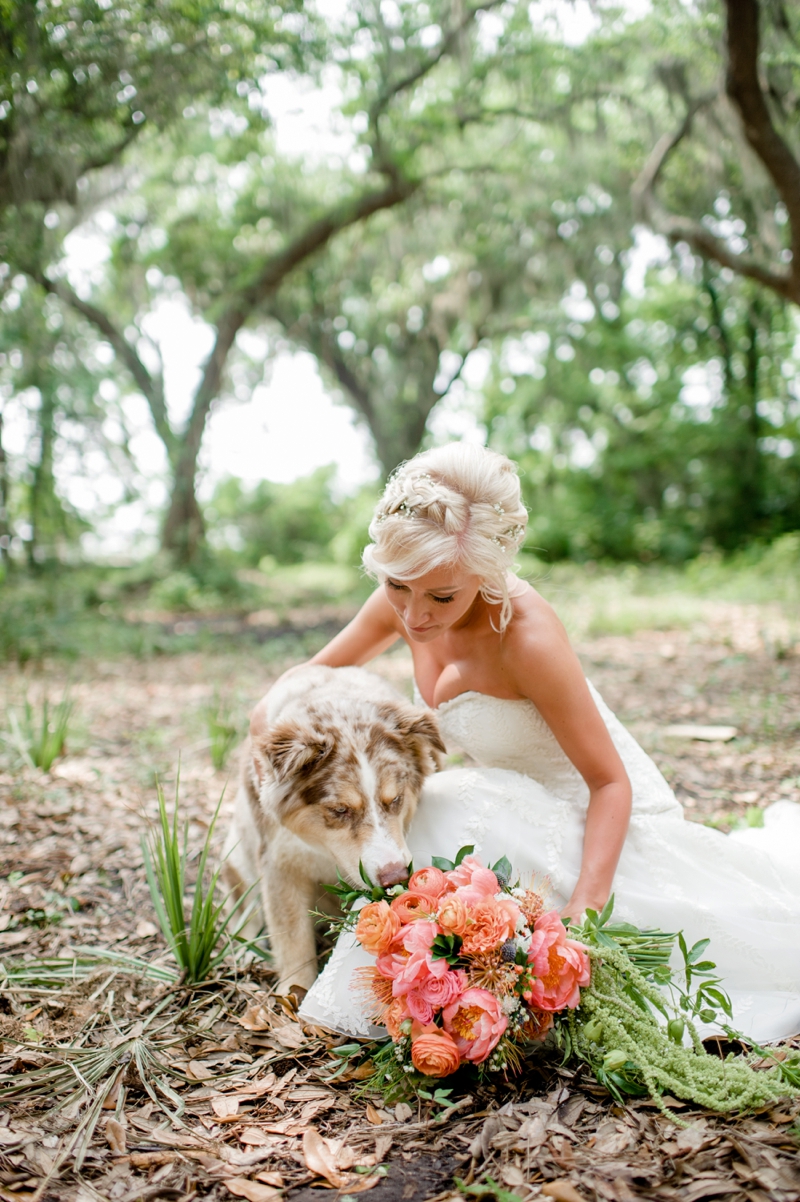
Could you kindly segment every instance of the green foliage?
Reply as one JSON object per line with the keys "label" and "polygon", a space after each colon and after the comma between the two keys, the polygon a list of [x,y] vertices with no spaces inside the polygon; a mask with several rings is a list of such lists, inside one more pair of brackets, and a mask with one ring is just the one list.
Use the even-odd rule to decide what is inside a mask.
{"label": "green foliage", "polygon": [[46,696],[38,706],[26,698],[20,712],[14,707],[7,708],[7,719],[9,726],[9,734],[1,736],[18,754],[28,766],[39,768],[47,773],[56,759],[64,754],[68,731],[73,711],[73,704],[66,691],[60,701],[52,709],[49,700]]}
{"label": "green foliage", "polygon": [[796,397],[800,366],[795,354],[795,317],[776,301],[756,294],[751,286],[726,282],[709,271],[699,275],[691,259],[677,275],[673,265],[652,274],[644,298],[621,294],[612,306],[578,280],[558,311],[526,340],[506,343],[488,392],[486,413],[492,444],[519,459],[531,516],[527,545],[551,559],[566,557],[683,561],[714,545],[731,551],[757,538],[768,540],[800,526],[800,409]]}
{"label": "green foliage", "polygon": [[205,872],[219,809],[219,805],[209,826],[198,860],[196,881],[190,906],[187,882],[188,842],[188,820],[184,824],[182,838],[179,828],[179,785],[178,781],[171,823],[162,788],[158,785],[159,827],[151,829],[148,839],[141,839],[145,868],[152,903],[164,936],[186,982],[192,984],[201,982],[209,977],[229,952],[237,931],[228,931],[231,923],[244,904],[245,896],[226,908],[228,899],[215,903],[215,894],[221,869],[217,867],[206,884]]}
{"label": "green foliage", "polygon": [[218,771],[223,770],[231,752],[241,737],[241,733],[235,717],[236,711],[221,695],[215,694],[211,704],[205,709],[205,718],[209,739],[209,748],[213,766]]}
{"label": "green foliage", "polygon": [[371,488],[363,489],[354,497],[336,499],[333,492],[335,468],[331,464],[287,485],[263,481],[248,491],[236,477],[219,484],[206,513],[211,542],[240,562],[254,568],[266,560],[266,566],[299,564],[308,561],[359,564],[361,551],[367,540],[367,529],[376,495]]}

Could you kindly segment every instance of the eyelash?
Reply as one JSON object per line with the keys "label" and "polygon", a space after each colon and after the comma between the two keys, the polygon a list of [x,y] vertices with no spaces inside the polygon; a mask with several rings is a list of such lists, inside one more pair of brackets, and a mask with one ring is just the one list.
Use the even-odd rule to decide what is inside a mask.
{"label": "eyelash", "polygon": [[[452,602],[454,599],[454,594],[446,597],[439,597],[433,596],[432,600],[441,604],[446,604]],[[390,588],[394,590],[401,591],[406,587],[390,580],[387,582]]]}

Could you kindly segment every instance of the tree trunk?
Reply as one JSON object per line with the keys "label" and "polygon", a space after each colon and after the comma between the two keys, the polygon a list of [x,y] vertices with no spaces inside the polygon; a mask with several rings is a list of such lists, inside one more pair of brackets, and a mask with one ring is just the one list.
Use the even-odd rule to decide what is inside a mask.
{"label": "tree trunk", "polygon": [[175,463],[172,492],[161,535],[161,546],[178,566],[186,566],[195,561],[204,544],[205,522],[196,498],[197,452],[189,453],[185,451]]}
{"label": "tree trunk", "polygon": [[3,444],[3,412],[0,408],[0,564],[8,570],[11,564],[10,552],[9,493],[9,485],[7,459]]}

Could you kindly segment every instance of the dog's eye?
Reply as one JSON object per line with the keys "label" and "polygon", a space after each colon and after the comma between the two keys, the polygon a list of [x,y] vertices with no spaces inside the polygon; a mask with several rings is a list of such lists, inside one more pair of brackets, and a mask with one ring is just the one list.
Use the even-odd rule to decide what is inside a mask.
{"label": "dog's eye", "polygon": [[395,810],[399,809],[402,803],[403,799],[403,795],[398,795],[391,799],[385,803],[387,807],[391,810]]}
{"label": "dog's eye", "polygon": [[330,807],[328,812],[334,817],[340,819],[347,817],[349,813],[349,808],[345,806],[339,806],[337,807]]}

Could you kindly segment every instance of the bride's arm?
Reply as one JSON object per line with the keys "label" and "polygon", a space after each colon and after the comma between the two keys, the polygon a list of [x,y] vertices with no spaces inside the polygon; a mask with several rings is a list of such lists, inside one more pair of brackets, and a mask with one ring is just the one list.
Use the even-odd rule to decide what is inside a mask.
{"label": "bride's arm", "polygon": [[[379,586],[348,625],[308,662],[334,667],[349,666],[359,666],[369,661],[393,644],[400,635],[397,616],[385,597],[383,586]],[[266,695],[258,702],[251,715],[250,724],[251,735],[256,736],[264,732],[266,721]],[[283,674],[282,679],[302,665],[296,665]]]}
{"label": "bride's arm", "polygon": [[578,920],[586,908],[601,909],[612,893],[613,879],[630,821],[632,794],[626,769],[591,695],[582,669],[561,623],[550,608],[539,597],[535,615],[519,624],[509,640],[503,659],[512,666],[516,687],[533,701],[559,743],[586,782],[590,792],[580,873],[572,895],[561,913]]}

